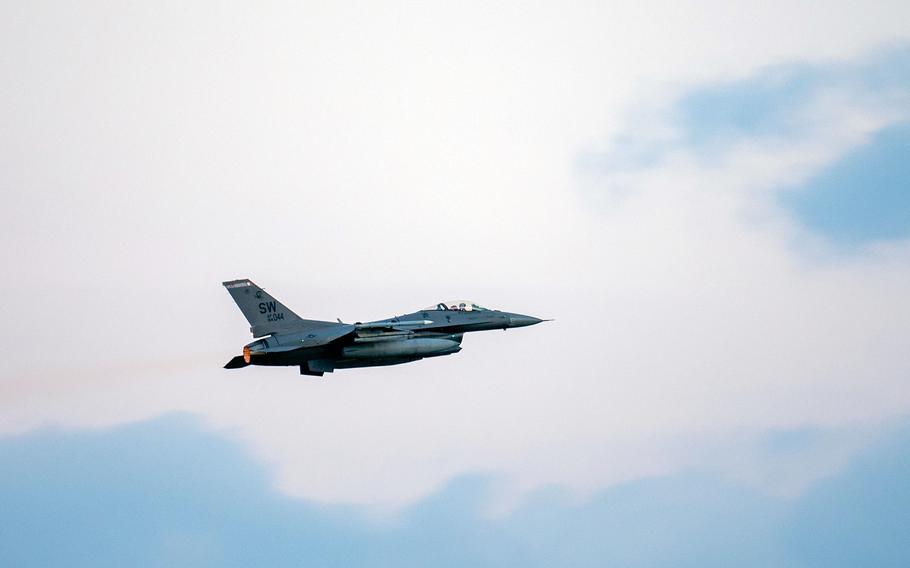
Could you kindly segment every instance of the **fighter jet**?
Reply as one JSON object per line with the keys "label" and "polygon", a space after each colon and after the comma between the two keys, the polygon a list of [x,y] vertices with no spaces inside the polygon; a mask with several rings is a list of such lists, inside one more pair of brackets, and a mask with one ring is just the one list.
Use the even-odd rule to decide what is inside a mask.
{"label": "fighter jet", "polygon": [[546,320],[519,314],[487,309],[469,301],[443,302],[416,312],[373,322],[348,324],[344,323],[303,319],[250,280],[242,279],[222,282],[250,324],[250,331],[256,340],[243,347],[243,354],[233,358],[224,367],[230,369],[241,368],[251,365],[278,366],[298,366],[301,375],[321,376],[336,369],[393,365],[457,353],[461,350],[462,335],[467,332],[522,327],[536,324]]}

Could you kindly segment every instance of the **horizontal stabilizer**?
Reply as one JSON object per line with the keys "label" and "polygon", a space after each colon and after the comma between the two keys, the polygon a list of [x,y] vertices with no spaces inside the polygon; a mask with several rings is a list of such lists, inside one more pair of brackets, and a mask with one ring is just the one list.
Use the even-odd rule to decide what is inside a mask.
{"label": "horizontal stabilizer", "polygon": [[240,355],[233,358],[224,366],[225,369],[229,369],[242,368],[247,366],[250,364],[245,361],[244,356]]}

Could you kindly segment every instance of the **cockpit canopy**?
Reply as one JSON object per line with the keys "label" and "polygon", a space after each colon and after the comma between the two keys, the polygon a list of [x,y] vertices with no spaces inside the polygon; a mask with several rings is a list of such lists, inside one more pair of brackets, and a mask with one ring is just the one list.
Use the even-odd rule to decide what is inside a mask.
{"label": "cockpit canopy", "polygon": [[441,302],[433,306],[424,309],[423,311],[431,311],[435,310],[440,311],[487,311],[487,309],[469,300],[457,300],[455,301]]}

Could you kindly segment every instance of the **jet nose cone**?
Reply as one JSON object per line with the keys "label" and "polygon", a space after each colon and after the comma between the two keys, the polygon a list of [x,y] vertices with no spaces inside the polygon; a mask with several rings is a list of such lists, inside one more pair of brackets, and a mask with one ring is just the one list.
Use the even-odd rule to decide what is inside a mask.
{"label": "jet nose cone", "polygon": [[545,320],[543,320],[535,317],[517,314],[511,314],[509,317],[510,327],[521,327],[533,325],[541,322]]}

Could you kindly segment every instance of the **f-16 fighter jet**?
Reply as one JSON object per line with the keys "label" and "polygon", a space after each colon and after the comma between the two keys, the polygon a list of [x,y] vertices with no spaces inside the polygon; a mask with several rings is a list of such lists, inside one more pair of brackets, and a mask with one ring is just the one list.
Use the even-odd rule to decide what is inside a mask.
{"label": "f-16 fighter jet", "polygon": [[298,366],[302,375],[321,376],[336,369],[393,365],[460,352],[463,334],[467,332],[530,326],[545,321],[535,317],[487,309],[468,301],[443,302],[419,311],[379,321],[351,324],[303,319],[250,280],[242,279],[223,283],[250,324],[253,337],[258,339],[244,346],[242,355],[234,357],[224,367],[229,369],[240,368],[250,365],[279,366]]}

